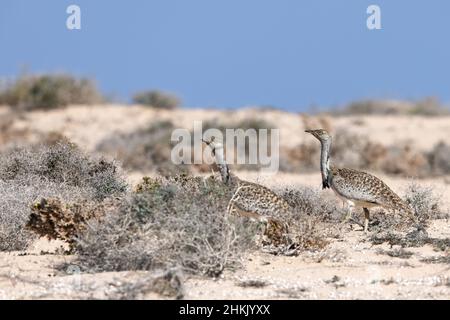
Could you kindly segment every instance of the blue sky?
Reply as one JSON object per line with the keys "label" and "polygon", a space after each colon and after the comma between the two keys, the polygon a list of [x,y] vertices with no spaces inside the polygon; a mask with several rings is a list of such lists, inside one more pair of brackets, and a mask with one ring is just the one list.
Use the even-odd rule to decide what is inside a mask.
{"label": "blue sky", "polygon": [[[328,0],[225,0],[130,0],[126,1],[88,0],[42,0],[38,1],[0,0],[0,77],[16,77],[24,68],[32,72],[67,72],[95,78],[102,91],[126,102],[135,91],[152,88],[170,91],[180,95],[186,107],[238,107],[252,105],[270,105],[293,111],[305,110],[311,106],[330,107],[344,104],[355,99],[376,98],[418,99],[428,96],[435,96],[445,103],[450,103],[450,1],[442,0],[419,1],[403,0]],[[82,30],[70,31],[66,28],[66,7],[71,4],[80,5],[82,14]],[[366,26],[366,9],[371,3],[381,6],[382,30],[369,31]]]}

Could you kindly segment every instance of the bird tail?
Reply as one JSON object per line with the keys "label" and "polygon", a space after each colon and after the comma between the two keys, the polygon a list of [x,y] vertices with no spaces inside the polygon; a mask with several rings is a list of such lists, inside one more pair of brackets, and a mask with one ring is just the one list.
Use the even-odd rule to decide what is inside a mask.
{"label": "bird tail", "polygon": [[396,203],[394,209],[394,210],[398,210],[400,212],[404,214],[415,223],[417,223],[419,222],[415,213],[415,212],[411,206],[406,202],[401,199],[399,199]]}
{"label": "bird tail", "polygon": [[407,214],[410,215],[414,216],[415,215],[414,211],[409,204],[402,200],[401,204],[400,205],[400,209]]}

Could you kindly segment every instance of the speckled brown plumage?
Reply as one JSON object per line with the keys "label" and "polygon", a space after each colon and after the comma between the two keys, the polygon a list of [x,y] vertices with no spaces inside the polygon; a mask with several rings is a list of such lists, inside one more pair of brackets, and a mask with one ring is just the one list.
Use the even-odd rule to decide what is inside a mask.
{"label": "speckled brown plumage", "polygon": [[269,189],[261,185],[243,180],[233,176],[232,181],[235,191],[229,203],[227,210],[229,214],[247,217],[257,220],[265,222],[266,226],[264,232],[265,242],[277,245],[284,243],[286,241],[288,232],[288,225],[283,220],[287,213],[292,209],[285,199],[279,196]]}
{"label": "speckled brown plumage", "polygon": [[211,139],[211,141],[204,141],[211,149],[216,159],[215,165],[220,173],[222,181],[233,189],[233,195],[229,203],[227,210],[229,214],[248,217],[266,223],[265,236],[269,237],[273,243],[281,242],[283,237],[288,231],[287,224],[282,221],[282,218],[292,209],[285,199],[279,196],[267,187],[240,179],[231,173],[227,163],[223,160],[223,146]]}
{"label": "speckled brown plumage", "polygon": [[368,173],[346,168],[336,168],[330,164],[330,152],[332,139],[326,130],[320,129],[315,130],[305,130],[320,141],[321,145],[321,151],[320,166],[322,178],[322,185],[323,189],[330,188],[342,199],[348,203],[348,210],[346,220],[350,219],[353,206],[362,207],[365,215],[364,231],[368,231],[369,213],[369,208],[379,206],[391,210],[402,212],[407,214],[412,218],[414,217],[411,208],[392,190],[380,179]]}
{"label": "speckled brown plumage", "polygon": [[338,168],[331,166],[331,187],[337,194],[343,198],[363,204],[364,203],[368,206],[380,206],[389,209],[410,213],[411,210],[407,204],[392,190],[380,179],[368,173],[348,168]]}
{"label": "speckled brown plumage", "polygon": [[231,200],[240,209],[249,212],[254,212],[262,216],[281,216],[291,209],[286,200],[279,196],[269,189],[261,185],[238,179],[236,186],[236,190]]}

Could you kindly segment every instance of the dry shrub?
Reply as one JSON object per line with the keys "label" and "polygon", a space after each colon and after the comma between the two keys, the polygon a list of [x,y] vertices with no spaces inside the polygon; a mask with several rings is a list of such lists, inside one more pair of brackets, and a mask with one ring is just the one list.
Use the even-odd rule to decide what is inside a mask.
{"label": "dry shrub", "polygon": [[226,209],[234,190],[213,178],[202,178],[183,175],[169,178],[152,179],[146,177],[121,204],[109,210],[100,221],[94,219],[87,222],[87,230],[79,236],[77,248],[79,262],[86,269],[95,271],[130,270],[151,270],[177,267],[189,273],[217,276],[226,268],[236,266],[244,252],[258,247],[273,254],[294,255],[306,250],[311,251],[321,250],[329,244],[327,238],[338,234],[333,226],[338,218],[336,208],[331,201],[323,198],[317,193],[306,188],[285,190],[284,195],[294,209],[287,216],[273,217],[289,225],[289,233],[284,240],[277,242],[267,238],[270,224],[266,226],[243,217],[230,216],[226,214]]}
{"label": "dry shrub", "polygon": [[277,248],[277,252],[281,248],[283,254],[298,254],[304,251],[319,251],[327,247],[330,242],[327,227],[318,217],[303,217],[303,219],[298,221],[291,221],[290,225],[291,241],[292,242],[287,251],[282,247]]}
{"label": "dry shrub", "polygon": [[334,114],[339,115],[415,115],[436,116],[449,114],[449,110],[442,105],[435,97],[428,97],[426,98],[415,102],[413,101],[381,100],[365,100],[353,102],[340,109],[330,111]]}
{"label": "dry shrub", "polygon": [[294,208],[294,215],[291,219],[298,220],[305,216],[310,216],[319,218],[321,221],[335,223],[341,218],[342,212],[336,206],[336,202],[332,199],[327,197],[321,192],[305,186],[297,186],[294,188],[290,187],[284,188],[281,192],[282,197]]}
{"label": "dry shrub", "polygon": [[441,196],[436,195],[432,187],[426,186],[421,186],[414,182],[408,185],[405,193],[404,198],[406,202],[412,209],[415,215],[419,222],[425,225],[431,220],[438,219],[443,219],[448,218],[449,215],[448,212],[444,212],[441,201]]}
{"label": "dry shrub", "polygon": [[413,109],[413,104],[408,102],[397,101],[391,100],[382,101],[374,100],[364,100],[352,102],[343,108],[335,111],[336,114],[343,115],[372,115],[376,114],[380,115],[403,114],[409,110]]}
{"label": "dry shrub", "polygon": [[336,132],[333,142],[331,155],[335,164],[339,167],[347,167],[359,169],[365,169],[378,170],[382,167],[388,152],[388,150],[381,144],[370,141],[368,137],[364,135],[359,135],[348,131],[347,129],[339,128]]}
{"label": "dry shrub", "polygon": [[39,145],[25,149],[25,148],[13,150],[0,156],[0,179],[11,182],[16,181],[22,184],[30,184],[38,179],[59,184],[65,184],[76,187],[80,186],[89,191],[90,199],[97,200],[102,200],[111,195],[125,191],[126,185],[119,172],[118,165],[103,158],[91,158],[86,155],[75,145],[71,143],[58,143],[52,146],[47,146]]}
{"label": "dry shrub", "polygon": [[179,107],[181,103],[180,99],[175,95],[171,93],[164,92],[156,90],[150,90],[152,91],[147,91],[136,93],[133,97],[133,101],[134,103],[161,109],[173,110]]}
{"label": "dry shrub", "polygon": [[24,228],[31,211],[29,206],[41,197],[57,197],[63,199],[80,199],[88,196],[85,190],[79,187],[66,185],[62,183],[55,183],[41,180],[37,177],[34,181],[29,181],[23,184],[17,181],[5,181],[0,179],[0,251],[4,251],[25,250],[32,240],[37,236]]}
{"label": "dry shrub", "polygon": [[182,173],[189,171],[187,167],[173,164],[171,160],[171,152],[172,148],[171,137],[172,132],[175,128],[170,121],[161,121],[154,123],[147,128],[137,130],[130,133],[118,133],[100,142],[96,148],[97,151],[108,154],[115,157],[120,160],[124,168],[133,170],[150,171],[155,171],[164,176]]}
{"label": "dry shrub", "polygon": [[387,243],[392,246],[398,245],[404,248],[407,247],[421,247],[428,244],[433,246],[434,250],[447,252],[450,248],[450,238],[446,238],[442,239],[429,237],[428,233],[423,229],[415,229],[410,232],[406,233],[400,233],[392,231],[389,231],[377,233],[371,235],[370,240],[373,244],[377,245],[378,244]]}
{"label": "dry shrub", "polygon": [[389,148],[387,156],[382,166],[383,171],[389,174],[399,175],[406,176],[410,176],[423,177],[429,173],[429,165],[426,156],[422,153],[418,151],[413,149],[409,144],[404,144],[406,145],[393,146]]}
{"label": "dry shrub", "polygon": [[428,158],[430,165],[432,173],[436,175],[446,174],[450,174],[450,146],[442,141],[435,145],[432,151],[428,154]]}
{"label": "dry shrub", "polygon": [[177,267],[190,273],[217,276],[227,267],[233,267],[239,262],[241,254],[247,249],[253,246],[258,227],[253,223],[234,217],[230,217],[225,214],[232,191],[220,182],[213,179],[192,178],[185,176],[179,176],[174,178],[157,180],[147,179],[117,208],[107,213],[101,223],[94,221],[89,223],[87,231],[81,236],[78,246],[80,264],[91,270],[144,270]]}
{"label": "dry shrub", "polygon": [[127,300],[146,299],[146,294],[150,292],[156,293],[166,298],[182,299],[184,295],[184,289],[182,272],[178,269],[172,268],[173,269],[162,270],[158,270],[154,272],[149,276],[139,278],[135,281],[114,283],[110,284],[114,287],[113,293],[108,294],[108,299],[119,300]]}
{"label": "dry shrub", "polygon": [[382,169],[387,155],[388,154],[388,150],[386,147],[379,143],[368,141],[365,144],[361,154],[362,160],[362,168],[367,168],[372,170],[376,170],[378,171]]}
{"label": "dry shrub", "polygon": [[[400,245],[403,247],[417,247],[428,243],[438,247],[442,246],[442,239],[429,238],[426,228],[431,220],[436,219],[448,218],[449,214],[441,206],[441,198],[435,194],[431,187],[422,187],[414,183],[410,183],[407,188],[404,197],[405,201],[412,209],[414,217],[412,218],[403,214],[393,214],[392,212],[386,213],[382,210],[375,213],[373,217],[373,223],[371,241],[375,244],[380,244],[386,242],[392,245]],[[444,247],[447,245],[444,240]]]}
{"label": "dry shrub", "polygon": [[306,187],[298,187],[294,188],[286,188],[279,193],[290,205],[293,209],[281,218],[288,226],[289,231],[285,238],[284,243],[274,244],[270,244],[262,249],[273,254],[290,255],[296,255],[304,251],[319,251],[325,248],[329,243],[329,238],[334,237],[338,237],[339,231],[336,223],[339,219],[342,213],[337,209],[334,201],[324,197],[316,191]]}
{"label": "dry shrub", "polygon": [[[334,135],[335,139],[333,139],[331,154],[334,164],[340,167],[343,166],[353,168],[361,168],[366,165],[364,156],[363,156],[367,148],[368,140],[367,136],[359,135],[355,134],[348,131],[347,129],[339,128]],[[317,141],[314,142],[318,143]]]}
{"label": "dry shrub", "polygon": [[282,148],[280,151],[280,170],[286,172],[297,172],[307,170],[317,170],[320,156],[320,147],[313,141],[307,141],[294,148]]}
{"label": "dry shrub", "polygon": [[378,254],[383,255],[387,255],[391,257],[399,258],[404,259],[409,259],[413,254],[413,252],[405,250],[404,248],[400,247],[401,248],[397,248],[390,250],[386,250],[380,249],[375,252]]}
{"label": "dry shrub", "polygon": [[41,236],[53,240],[58,239],[67,242],[70,246],[70,252],[74,249],[77,237],[86,229],[88,220],[95,219],[99,221],[108,209],[110,207],[118,206],[118,199],[109,199],[100,203],[91,201],[84,200],[77,203],[73,203],[69,204],[63,203],[58,199],[48,199],[42,198],[41,200],[33,204],[31,208],[31,213],[28,221],[26,227]]}
{"label": "dry shrub", "polygon": [[5,150],[16,144],[25,144],[29,139],[30,134],[30,130],[26,128],[22,128],[20,129],[14,128],[14,124],[17,119],[21,116],[19,113],[15,112],[8,108],[8,109],[1,110],[0,115],[0,150]]}
{"label": "dry shrub", "polygon": [[9,83],[6,87],[0,91],[0,104],[12,106],[20,110],[53,109],[53,108],[62,107],[72,104],[93,104],[101,102],[102,98],[95,85],[91,80],[84,78],[76,78],[70,75],[60,74],[52,74],[50,75],[24,75],[20,77],[14,82]]}
{"label": "dry shrub", "polygon": [[416,102],[412,110],[409,111],[409,114],[416,115],[435,116],[448,115],[449,113],[449,109],[442,105],[436,97],[427,97],[423,99]]}
{"label": "dry shrub", "polygon": [[240,279],[236,284],[237,286],[245,288],[263,288],[268,286],[269,284],[266,280],[262,279]]}
{"label": "dry shrub", "polygon": [[[333,164],[339,167],[346,167],[365,170],[381,171],[387,174],[409,177],[424,177],[450,173],[450,147],[442,142],[436,145],[432,151],[428,153],[414,149],[409,143],[400,143],[396,145],[388,147],[376,142],[371,141],[366,135],[360,135],[352,133],[344,128],[340,128],[332,135],[334,136],[331,153]],[[320,148],[320,144],[315,139],[311,138],[306,140],[294,148],[281,148],[280,170],[290,172],[319,170]]]}
{"label": "dry shrub", "polygon": [[[436,256],[424,258],[421,259],[421,262],[433,264],[440,264],[438,263],[445,264],[450,264],[450,254],[448,251],[447,254],[443,256]],[[446,285],[450,286],[450,282]]]}
{"label": "dry shrub", "polygon": [[127,188],[115,162],[109,162],[104,159],[95,159],[88,157],[72,144],[61,144],[50,146],[41,145],[27,148],[9,150],[0,155],[0,251],[24,250],[35,235],[27,231],[24,227],[31,212],[31,205],[42,198],[57,198],[64,202],[74,203],[85,200],[94,201],[101,201],[106,198],[114,195],[123,193]]}
{"label": "dry shrub", "polygon": [[7,151],[20,146],[23,147],[31,147],[37,143],[48,145],[54,145],[60,142],[63,142],[67,144],[70,142],[63,134],[57,131],[42,132],[31,129],[27,127],[15,127],[15,123],[21,120],[28,121],[29,115],[25,112],[11,110],[11,108],[6,108],[6,110],[0,110],[0,121],[0,151]]}

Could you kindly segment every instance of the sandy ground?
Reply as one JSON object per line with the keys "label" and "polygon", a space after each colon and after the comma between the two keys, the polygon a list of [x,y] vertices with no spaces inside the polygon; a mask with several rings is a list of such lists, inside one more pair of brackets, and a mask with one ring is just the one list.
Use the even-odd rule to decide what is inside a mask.
{"label": "sandy ground", "polygon": [[[254,252],[245,257],[240,268],[234,271],[226,271],[219,279],[206,279],[198,277],[185,277],[184,298],[189,299],[450,299],[450,265],[446,263],[431,263],[422,260],[448,257],[449,252],[436,251],[429,245],[418,248],[406,248],[412,255],[408,258],[395,258],[379,252],[383,250],[394,250],[386,244],[373,246],[368,240],[369,235],[365,235],[356,224],[339,240],[333,240],[325,251],[314,253],[304,253],[296,257],[276,256],[262,252]],[[41,239],[25,252],[0,253],[0,298],[7,299],[114,299],[123,297],[123,288],[132,287],[135,283],[149,279],[153,276],[145,272],[113,272],[93,274],[78,273],[78,267],[71,264],[75,257],[53,253],[62,244]],[[269,186],[293,185],[298,184],[317,186],[315,182],[320,181],[318,174],[263,177],[258,180]],[[434,220],[428,230],[429,236],[444,239],[450,236],[450,224],[448,220]],[[443,178],[430,181],[419,181],[425,185],[431,185],[442,191],[444,201],[450,200],[450,189]],[[152,299],[164,298],[152,292],[140,289],[135,298]],[[407,179],[385,178],[395,190],[409,183]],[[243,172],[239,174],[249,180],[257,174]],[[446,208],[450,208],[449,203],[445,202]]]}
{"label": "sandy ground", "polygon": [[[217,119],[225,121],[231,117],[228,111],[197,109],[166,111],[137,106],[128,106],[110,105],[108,106],[74,106],[66,109],[47,112],[35,112],[24,114],[21,120],[14,123],[14,129],[26,129],[36,132],[59,132],[65,135],[71,140],[89,151],[93,151],[98,143],[115,132],[130,132],[140,128],[144,128],[156,120],[171,120],[176,127],[193,130],[193,121]],[[422,150],[428,150],[441,140],[446,140],[450,135],[450,116],[437,117],[409,116],[347,116],[332,118],[332,129],[345,128],[356,134],[368,134],[373,141],[388,145],[398,142],[413,141],[416,148]],[[276,125],[280,130],[280,146],[295,147],[310,136],[303,134],[306,127],[320,127],[324,124],[313,117],[307,117],[297,114],[274,110],[267,111],[249,108],[235,111],[232,116],[233,122],[246,118],[254,118],[263,119]]]}
{"label": "sandy ground", "polygon": [[[432,263],[422,261],[429,258],[448,257],[449,252],[437,252],[430,246],[406,249],[412,253],[407,259],[380,254],[380,250],[392,249],[385,245],[372,245],[357,225],[343,235],[342,239],[333,241],[324,252],[302,254],[296,257],[275,256],[261,252],[250,253],[242,262],[242,268],[232,271],[227,271],[219,278],[214,280],[187,276],[185,283],[185,298],[190,299],[420,299],[450,299],[450,265],[446,263]],[[73,257],[56,253],[61,244],[41,239],[25,252],[0,253],[0,299],[90,299],[94,298],[103,299],[124,297],[123,290],[154,276],[145,272],[115,272],[92,274],[79,273]],[[161,111],[140,107],[111,106],[102,107],[77,106],[62,110],[24,114],[14,125],[17,130],[25,129],[34,132],[60,132],[89,152],[93,151],[98,143],[114,132],[129,132],[149,125],[152,121],[170,119],[177,127],[191,129],[194,120],[204,120],[228,117],[228,112],[213,110],[193,110]],[[370,135],[371,139],[386,144],[411,140],[418,149],[429,150],[436,143],[450,136],[450,117],[439,117],[433,118],[397,116],[388,117],[366,116],[333,118],[333,129],[344,127],[355,133]],[[233,120],[256,115],[278,125],[281,129],[281,145],[293,147],[307,138],[302,132],[308,124],[318,126],[315,119],[306,119],[300,115],[277,111],[258,111],[246,109],[233,114]],[[308,173],[267,175],[254,172],[238,172],[239,177],[275,188],[286,186],[306,185],[316,189],[320,189],[320,173]],[[416,181],[421,185],[432,186],[437,193],[442,195],[444,207],[450,211],[450,177],[441,177],[434,179],[424,179]],[[446,220],[435,220],[427,231],[434,237],[444,239],[450,237],[450,223]],[[401,195],[411,180],[378,175]],[[141,288],[134,298],[154,299],[165,298]],[[127,177],[132,184],[137,183],[146,172],[130,172]],[[5,111],[0,108],[0,116]]]}

